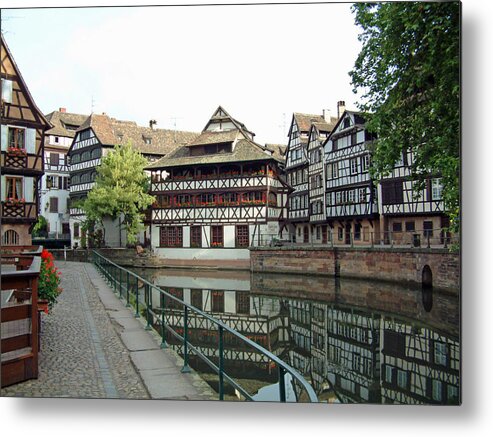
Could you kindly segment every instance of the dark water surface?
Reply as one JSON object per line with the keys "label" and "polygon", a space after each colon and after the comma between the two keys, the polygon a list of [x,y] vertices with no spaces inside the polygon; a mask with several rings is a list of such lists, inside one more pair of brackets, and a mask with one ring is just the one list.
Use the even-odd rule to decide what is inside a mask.
{"label": "dark water surface", "polygon": [[[443,292],[380,282],[280,274],[252,274],[242,271],[218,271],[134,269],[137,273],[174,295],[209,313],[269,350],[299,371],[313,387],[321,401],[348,403],[443,404],[460,404],[460,325],[459,292]],[[227,372],[255,393],[260,389],[259,397],[268,396],[277,380],[277,373],[265,359],[233,338],[228,338],[225,347]],[[190,316],[189,340],[214,361],[218,354],[218,332]],[[213,388],[217,389],[217,376],[197,358],[192,356],[189,364],[204,377]],[[179,332],[183,310],[171,301],[167,303],[167,323]],[[181,347],[173,337],[165,336],[168,344],[181,354]],[[230,387],[226,399],[236,399],[235,391]]]}

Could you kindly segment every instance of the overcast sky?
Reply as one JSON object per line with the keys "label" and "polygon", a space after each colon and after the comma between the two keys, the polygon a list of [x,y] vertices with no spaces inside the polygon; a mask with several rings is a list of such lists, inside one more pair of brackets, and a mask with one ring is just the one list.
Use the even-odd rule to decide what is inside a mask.
{"label": "overcast sky", "polygon": [[[330,109],[335,116],[337,100],[344,100],[349,108],[357,109],[348,74],[360,49],[350,3],[313,5],[170,7],[59,8],[2,10],[2,28],[5,38],[38,106],[45,114],[64,106],[70,112],[87,114],[93,111],[147,125],[150,119],[157,119],[157,127],[201,131],[219,104],[254,132],[258,142],[285,143],[293,111],[321,114],[323,109]],[[2,2],[10,6],[18,3]]]}

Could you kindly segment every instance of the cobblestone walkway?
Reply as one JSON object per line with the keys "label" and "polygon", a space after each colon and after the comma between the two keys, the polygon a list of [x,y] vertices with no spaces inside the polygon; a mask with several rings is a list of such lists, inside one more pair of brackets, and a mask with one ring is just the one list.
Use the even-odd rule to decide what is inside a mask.
{"label": "cobblestone walkway", "polygon": [[112,323],[89,277],[89,271],[84,263],[70,263],[58,262],[58,266],[62,273],[62,292],[57,303],[49,315],[42,315],[41,351],[39,357],[39,378],[1,389],[1,396],[38,397],[110,398],[139,399],[150,399],[149,394],[130,358],[130,353],[122,342],[117,332],[118,326]]}

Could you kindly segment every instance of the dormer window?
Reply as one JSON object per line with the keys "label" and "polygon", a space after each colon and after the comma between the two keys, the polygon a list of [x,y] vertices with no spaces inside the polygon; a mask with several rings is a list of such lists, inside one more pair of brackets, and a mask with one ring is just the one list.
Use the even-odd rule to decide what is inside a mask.
{"label": "dormer window", "polygon": [[350,127],[351,123],[350,119],[351,118],[347,117],[344,119],[343,126],[344,129]]}
{"label": "dormer window", "polygon": [[150,145],[152,141],[151,137],[143,137],[144,141],[144,143]]}

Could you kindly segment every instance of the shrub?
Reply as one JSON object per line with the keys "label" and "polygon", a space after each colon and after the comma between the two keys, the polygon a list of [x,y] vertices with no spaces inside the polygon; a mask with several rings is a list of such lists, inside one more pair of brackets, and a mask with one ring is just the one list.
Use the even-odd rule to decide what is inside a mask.
{"label": "shrub", "polygon": [[61,293],[62,289],[60,288],[61,274],[55,266],[53,256],[50,252],[44,249],[41,254],[42,259],[38,287],[38,299],[47,299],[50,310],[56,302],[59,294]]}

